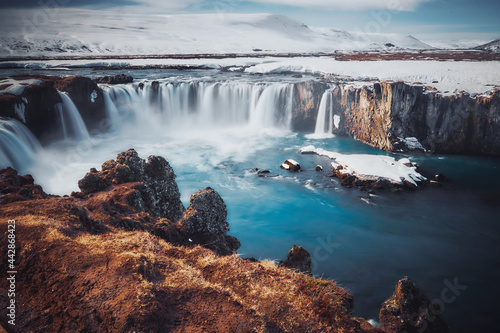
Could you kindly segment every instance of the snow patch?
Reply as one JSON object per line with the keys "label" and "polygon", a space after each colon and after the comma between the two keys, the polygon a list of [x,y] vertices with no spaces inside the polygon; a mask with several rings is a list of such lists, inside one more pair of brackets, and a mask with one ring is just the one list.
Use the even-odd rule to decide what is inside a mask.
{"label": "snow patch", "polygon": [[1,91],[0,90],[0,95],[9,94],[15,95],[18,96],[24,93],[25,88],[29,85],[36,84],[34,85],[38,85],[43,81],[39,80],[33,79],[22,80],[8,79],[3,79],[5,80],[0,80],[0,86],[4,86],[2,85],[9,86]]}
{"label": "snow patch", "polygon": [[25,106],[22,102],[21,104],[15,104],[14,109],[14,110],[16,114],[22,121],[22,122],[26,124],[25,113]]}
{"label": "snow patch", "polygon": [[337,128],[339,128],[340,120],[340,116],[336,115],[334,115],[334,124],[335,128],[339,129]]}
{"label": "snow patch", "polygon": [[412,150],[421,150],[426,151],[426,150],[421,144],[418,140],[418,139],[414,137],[400,138],[398,136],[398,138],[401,142],[405,143],[408,148]]}
{"label": "snow patch", "polygon": [[328,157],[333,160],[337,164],[344,168],[339,171],[357,176],[359,178],[368,178],[372,179],[379,178],[384,178],[396,183],[403,185],[403,181],[407,181],[418,187],[417,182],[424,181],[427,179],[417,172],[415,167],[410,167],[390,156],[361,154],[343,154],[326,150],[312,146],[308,146],[301,149],[301,153],[309,153],[313,152],[318,155]]}
{"label": "snow patch", "polygon": [[95,103],[95,99],[96,101],[98,94],[97,96],[97,91],[95,90],[94,89],[90,96],[91,102],[94,103]]}

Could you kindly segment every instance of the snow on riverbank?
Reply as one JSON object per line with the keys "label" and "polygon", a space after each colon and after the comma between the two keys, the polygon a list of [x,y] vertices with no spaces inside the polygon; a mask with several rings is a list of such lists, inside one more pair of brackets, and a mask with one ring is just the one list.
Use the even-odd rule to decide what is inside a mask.
{"label": "snow on riverbank", "polygon": [[358,85],[378,80],[385,81],[403,81],[409,83],[419,83],[437,88],[441,93],[448,94],[464,91],[474,94],[480,94],[500,88],[500,67],[498,61],[483,61],[479,62],[467,61],[383,61],[339,61],[329,57],[252,57],[247,57],[214,59],[210,58],[176,59],[169,58],[161,59],[144,58],[136,59],[98,59],[57,60],[35,61],[10,61],[0,62],[1,66],[13,66],[23,68],[59,68],[85,67],[170,66],[201,67],[216,69],[233,67],[238,68],[244,68],[244,72],[248,74],[275,74],[293,72],[308,74],[331,74],[343,77],[344,81],[356,83]]}
{"label": "snow on riverbank", "polygon": [[343,154],[326,150],[312,146],[308,146],[300,149],[301,154],[316,154],[320,156],[325,156],[333,160],[332,164],[332,168],[336,169],[340,166],[343,173],[352,175],[363,181],[368,180],[375,180],[379,178],[383,178],[388,180],[392,183],[404,186],[404,182],[408,182],[416,186],[427,179],[419,174],[409,160],[405,158],[398,161],[393,157],[381,155],[355,154]]}

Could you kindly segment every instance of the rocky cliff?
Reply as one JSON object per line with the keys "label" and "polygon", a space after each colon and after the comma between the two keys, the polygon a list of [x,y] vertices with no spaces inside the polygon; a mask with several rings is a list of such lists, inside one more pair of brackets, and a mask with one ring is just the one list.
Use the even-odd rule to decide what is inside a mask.
{"label": "rocky cliff", "polygon": [[333,129],[335,134],[349,136],[378,148],[393,151],[426,150],[439,153],[481,154],[500,155],[500,91],[493,92],[491,96],[472,96],[466,93],[446,96],[428,87],[407,84],[402,82],[381,82],[359,88],[343,85],[337,86],[333,91],[334,114],[341,118],[337,128]]}
{"label": "rocky cliff", "polygon": [[[14,77],[11,84],[3,86],[0,90],[16,85],[23,86],[19,94],[7,94],[0,95],[0,116],[13,118],[23,123],[40,141],[45,142],[61,139],[61,130],[60,117],[57,105],[63,102],[58,92],[66,92],[77,108],[87,128],[90,133],[102,133],[108,131],[111,125],[105,122],[107,118],[102,88],[98,87],[96,83],[87,77],[68,77],[64,78],[53,76],[39,76]],[[23,83],[27,80],[35,80],[37,83]]]}

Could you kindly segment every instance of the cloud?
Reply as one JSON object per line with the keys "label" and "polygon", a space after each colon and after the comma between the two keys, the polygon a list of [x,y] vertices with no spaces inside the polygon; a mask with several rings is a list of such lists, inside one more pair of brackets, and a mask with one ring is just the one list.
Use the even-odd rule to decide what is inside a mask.
{"label": "cloud", "polygon": [[186,9],[193,4],[197,4],[202,2],[202,0],[166,0],[168,1],[162,0],[134,0],[137,4],[130,7],[131,9],[136,10],[155,13],[162,12],[173,12],[180,11]]}
{"label": "cloud", "polygon": [[313,7],[323,9],[334,9],[358,11],[381,9],[386,9],[398,11],[414,11],[420,3],[431,1],[432,0],[355,0],[306,0],[308,1],[300,0],[250,0],[248,1],[268,4],[285,5],[289,6],[309,8]]}

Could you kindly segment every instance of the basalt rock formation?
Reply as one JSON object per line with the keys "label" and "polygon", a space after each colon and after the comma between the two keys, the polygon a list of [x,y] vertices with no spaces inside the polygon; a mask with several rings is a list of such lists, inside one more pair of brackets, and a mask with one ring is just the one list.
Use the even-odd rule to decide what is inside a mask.
{"label": "basalt rock formation", "polygon": [[500,91],[496,90],[491,96],[472,96],[467,93],[445,96],[430,88],[417,85],[411,85],[401,82],[382,82],[359,88],[342,85],[337,86],[333,91],[334,114],[340,117],[339,126],[333,130],[335,134],[349,136],[378,148],[391,151],[425,150],[442,153],[480,154],[500,155]]}
{"label": "basalt rock formation", "polygon": [[400,333],[404,332],[409,333],[445,333],[449,331],[448,327],[440,317],[441,309],[433,305],[429,300],[408,277],[399,281],[393,295],[382,304],[382,308],[379,315],[381,326],[386,332],[395,333]]}

